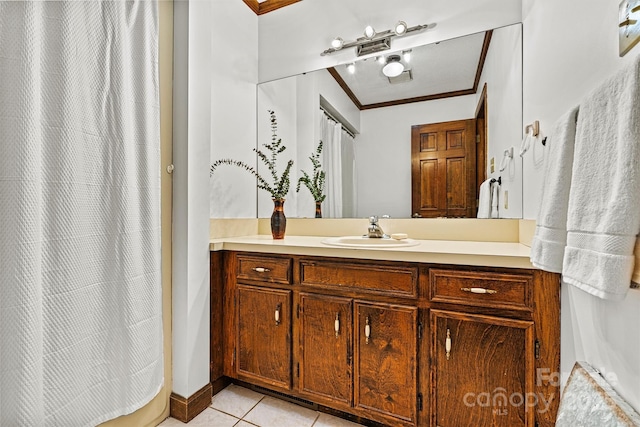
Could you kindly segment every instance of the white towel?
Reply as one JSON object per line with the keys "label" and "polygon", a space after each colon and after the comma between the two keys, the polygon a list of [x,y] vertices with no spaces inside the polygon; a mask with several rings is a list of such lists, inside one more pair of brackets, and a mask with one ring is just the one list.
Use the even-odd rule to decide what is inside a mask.
{"label": "white towel", "polygon": [[499,218],[498,208],[499,190],[500,186],[498,182],[495,180],[492,184],[491,191],[491,218]]}
{"label": "white towel", "polygon": [[487,179],[480,185],[479,194],[479,198],[477,218],[489,218],[491,211],[491,179]]}
{"label": "white towel", "polygon": [[629,288],[634,264],[633,250],[640,227],[640,55],[631,64],[625,67],[591,93],[581,104],[576,133],[576,142],[569,203],[567,228],[568,232],[563,267],[563,280],[601,298],[615,300],[623,300]]}
{"label": "white towel", "polygon": [[543,270],[561,273],[567,237],[567,214],[573,164],[578,107],[574,107],[558,119],[554,125],[546,146],[548,151],[545,161],[543,187],[540,207],[537,217],[535,233],[531,246],[531,261],[533,265]]}

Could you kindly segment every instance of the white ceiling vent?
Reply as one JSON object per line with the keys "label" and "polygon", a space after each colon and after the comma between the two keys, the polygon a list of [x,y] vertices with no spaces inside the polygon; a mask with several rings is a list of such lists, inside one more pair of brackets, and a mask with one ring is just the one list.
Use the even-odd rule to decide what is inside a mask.
{"label": "white ceiling vent", "polygon": [[405,70],[399,75],[395,77],[388,77],[389,83],[392,84],[405,83],[410,81],[413,80],[412,74],[411,70]]}

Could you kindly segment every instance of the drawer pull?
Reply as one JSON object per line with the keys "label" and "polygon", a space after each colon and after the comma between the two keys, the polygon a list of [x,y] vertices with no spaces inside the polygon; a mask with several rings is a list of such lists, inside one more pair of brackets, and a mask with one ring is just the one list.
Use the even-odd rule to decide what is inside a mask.
{"label": "drawer pull", "polygon": [[498,292],[495,290],[490,289],[473,287],[471,288],[461,288],[462,291],[467,292],[478,294],[495,294]]}
{"label": "drawer pull", "polygon": [[366,317],[365,326],[365,343],[368,344],[369,344],[371,332],[370,321],[369,316]]}
{"label": "drawer pull", "polygon": [[336,338],[339,337],[340,326],[339,313],[336,313],[334,325],[335,335]]}
{"label": "drawer pull", "polygon": [[280,325],[281,322],[280,319],[282,304],[278,304],[275,311],[275,322],[276,326]]}
{"label": "drawer pull", "polygon": [[450,359],[450,355],[452,344],[451,340],[450,331],[451,330],[447,329],[447,333],[445,343],[446,359],[448,360]]}
{"label": "drawer pull", "polygon": [[255,267],[251,270],[261,273],[266,272],[270,272],[270,269],[262,267]]}

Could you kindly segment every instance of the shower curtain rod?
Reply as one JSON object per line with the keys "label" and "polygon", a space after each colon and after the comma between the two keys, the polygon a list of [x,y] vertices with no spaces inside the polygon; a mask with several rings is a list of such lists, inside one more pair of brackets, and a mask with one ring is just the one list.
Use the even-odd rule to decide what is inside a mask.
{"label": "shower curtain rod", "polygon": [[355,133],[348,129],[343,122],[337,119],[330,113],[324,108],[320,105],[320,110],[326,114],[329,119],[333,121],[342,125],[342,129],[349,135],[353,138],[355,139]]}

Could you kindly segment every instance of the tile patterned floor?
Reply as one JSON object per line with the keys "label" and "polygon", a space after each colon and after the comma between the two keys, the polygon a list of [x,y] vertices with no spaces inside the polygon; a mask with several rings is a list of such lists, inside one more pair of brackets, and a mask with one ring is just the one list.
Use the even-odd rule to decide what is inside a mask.
{"label": "tile patterned floor", "polygon": [[[204,411],[188,423],[188,427],[347,427],[357,427],[361,425],[322,413],[252,391],[248,389],[232,384],[213,397],[211,405]],[[160,424],[161,427],[185,427],[184,423],[172,418],[169,418]]]}

